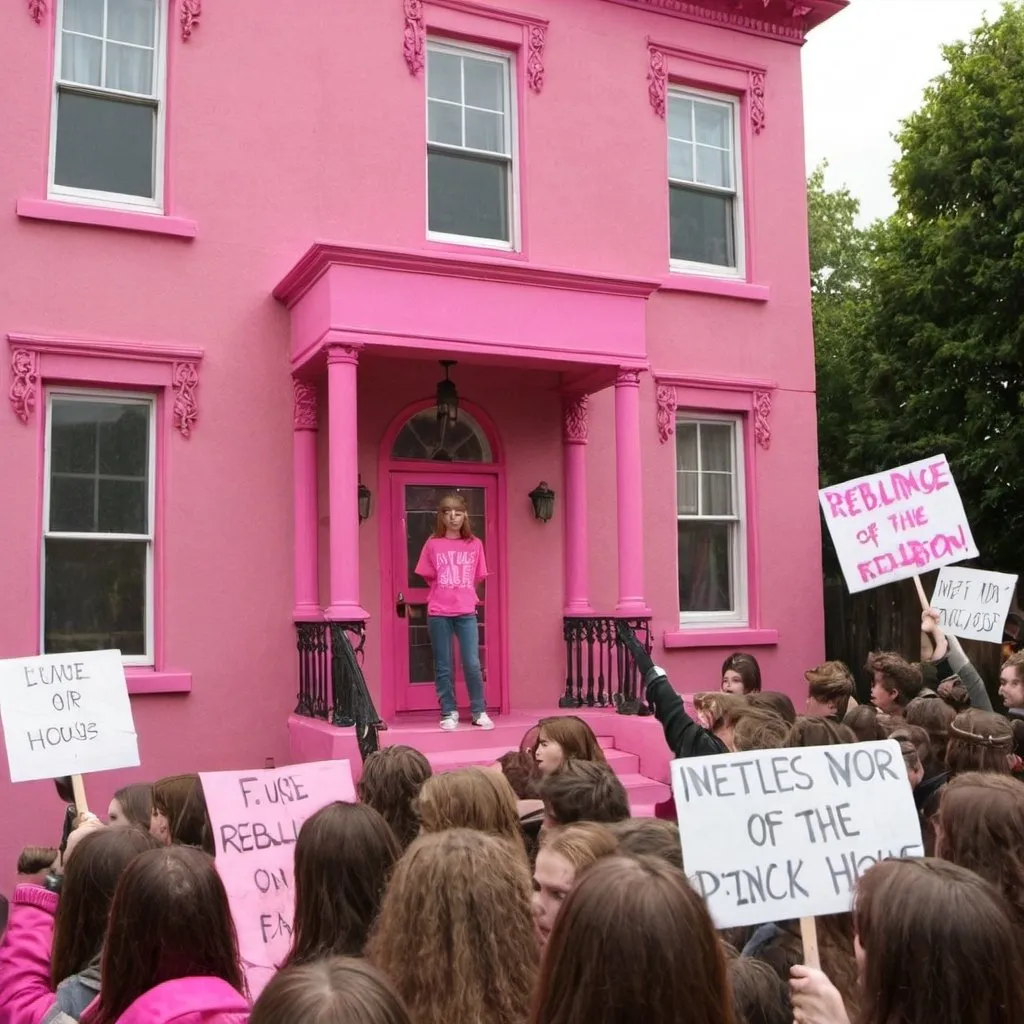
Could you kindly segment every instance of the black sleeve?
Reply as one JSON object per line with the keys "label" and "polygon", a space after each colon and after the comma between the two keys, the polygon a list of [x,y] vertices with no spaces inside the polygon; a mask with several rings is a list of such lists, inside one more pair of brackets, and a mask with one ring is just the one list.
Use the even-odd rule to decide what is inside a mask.
{"label": "black sleeve", "polygon": [[724,743],[693,720],[686,711],[683,700],[673,689],[665,676],[659,674],[647,685],[647,700],[654,705],[656,719],[662,724],[667,743],[676,758],[710,755],[726,752]]}

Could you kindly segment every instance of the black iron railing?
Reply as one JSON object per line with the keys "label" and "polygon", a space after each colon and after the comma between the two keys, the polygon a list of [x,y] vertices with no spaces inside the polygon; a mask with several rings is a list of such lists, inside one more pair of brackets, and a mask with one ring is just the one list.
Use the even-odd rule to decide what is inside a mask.
{"label": "black iron railing", "polygon": [[[642,690],[641,674],[632,655],[619,639],[616,630],[617,617],[611,616],[593,617],[564,617],[563,623],[566,657],[565,691],[559,702],[560,707],[567,708],[615,706],[620,714],[650,715]],[[646,618],[626,617],[621,620],[632,629],[647,651],[651,650],[650,620]]]}
{"label": "black iron railing", "polygon": [[299,669],[299,692],[295,714],[321,719],[339,727],[355,728],[362,759],[379,748],[378,731],[386,728],[375,708],[360,665],[365,643],[365,622],[329,622],[296,622]]}

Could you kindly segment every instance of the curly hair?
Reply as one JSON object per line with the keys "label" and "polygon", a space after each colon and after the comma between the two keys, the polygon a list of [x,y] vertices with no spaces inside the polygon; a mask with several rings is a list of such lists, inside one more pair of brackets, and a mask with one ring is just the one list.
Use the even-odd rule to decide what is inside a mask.
{"label": "curly hair", "polygon": [[865,668],[870,674],[881,673],[884,688],[891,693],[895,693],[898,705],[904,706],[919,695],[924,686],[924,681],[920,668],[910,663],[894,652],[871,652],[868,657]]}
{"label": "curly hair", "polygon": [[357,794],[360,801],[372,807],[381,814],[391,827],[400,845],[405,849],[415,839],[419,829],[419,821],[414,808],[414,802],[426,780],[431,777],[432,771],[429,761],[420,751],[405,745],[394,745],[371,753],[364,762],[361,776],[357,785]]}
{"label": "curly hair", "polygon": [[522,1024],[527,1015],[538,964],[538,948],[534,937],[529,868],[523,847],[504,838],[469,829],[454,829],[417,838],[399,863],[384,898],[378,921],[367,949],[368,959],[391,979],[410,1012],[414,1024],[451,1024],[470,1021],[474,1024]]}

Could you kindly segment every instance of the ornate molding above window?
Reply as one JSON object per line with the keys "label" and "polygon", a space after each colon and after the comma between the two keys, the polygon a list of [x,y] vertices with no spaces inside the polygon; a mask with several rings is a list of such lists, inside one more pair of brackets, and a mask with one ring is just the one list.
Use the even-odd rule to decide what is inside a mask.
{"label": "ornate molding above window", "polygon": [[[202,349],[130,342],[83,340],[11,333],[8,337],[11,353],[12,382],[7,393],[14,413],[22,423],[28,424],[36,407],[42,382],[47,378],[106,386],[139,386],[169,389],[174,398],[171,407],[174,426],[185,439],[190,438],[198,417],[197,389],[199,384],[199,364],[203,357]],[[108,361],[109,371],[96,372],[94,368],[79,361],[83,359]],[[130,373],[123,372],[126,367],[133,367]]]}
{"label": "ornate molding above window", "polygon": [[315,385],[307,381],[296,378],[293,381],[293,426],[294,430],[316,431],[318,427],[318,412],[317,393]]}
{"label": "ornate molding above window", "polygon": [[181,36],[183,41],[187,42],[191,37],[193,30],[199,27],[202,14],[202,0],[182,0],[180,15]]}
{"label": "ornate molding above window", "polygon": [[37,25],[41,23],[47,11],[47,5],[46,0],[28,0],[28,12],[30,16]]}
{"label": "ornate molding above window", "polygon": [[765,450],[770,449],[772,436],[770,419],[776,385],[772,382],[739,378],[723,378],[691,376],[655,372],[656,423],[660,444],[666,443],[675,431],[676,413],[680,404],[678,390],[689,389],[700,391],[720,391],[744,394],[750,397],[744,400],[738,394],[729,405],[730,409],[739,409],[735,402],[743,402],[743,408],[750,416],[754,440],[758,446]]}
{"label": "ornate molding above window", "polygon": [[577,444],[586,444],[588,440],[588,415],[589,395],[567,395],[563,400],[563,439],[566,443]]}
{"label": "ornate molding above window", "polygon": [[405,21],[403,41],[403,50],[404,58],[410,73],[414,76],[418,76],[423,70],[425,65],[425,39],[426,35],[423,0],[404,0],[404,11]]}

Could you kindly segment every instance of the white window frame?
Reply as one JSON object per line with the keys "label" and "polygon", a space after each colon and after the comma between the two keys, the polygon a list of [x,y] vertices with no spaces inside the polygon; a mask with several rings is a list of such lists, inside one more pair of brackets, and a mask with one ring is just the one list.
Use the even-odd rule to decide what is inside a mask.
{"label": "white window frame", "polygon": [[[678,523],[683,522],[730,522],[736,524],[732,540],[732,590],[734,607],[730,610],[704,611],[687,611],[680,608],[680,628],[696,628],[714,626],[748,626],[748,578],[747,511],[745,485],[745,418],[739,415],[693,412],[676,415],[677,445],[679,425],[708,423],[713,424],[727,423],[733,427],[733,506],[736,513],[731,516],[684,515],[679,513],[678,484],[678,454],[674,452],[673,475],[677,528],[676,547],[676,584],[677,600],[681,602],[678,580]],[[698,471],[700,466],[700,446],[698,433]],[[698,474],[698,495],[700,482]]]}
{"label": "white window frame", "polygon": [[[76,540],[147,540],[146,572],[145,653],[141,655],[121,655],[124,666],[142,666],[151,667],[155,665],[154,622],[154,552],[156,516],[157,434],[156,397],[145,393],[58,387],[47,389],[44,462],[42,541],[40,545],[40,565],[39,652],[45,651],[46,613],[46,542],[49,538]],[[106,403],[114,402],[146,406],[149,418],[148,445],[148,534],[116,534],[89,532],[50,531],[51,441],[53,399],[68,399],[85,402]]]}
{"label": "white window frame", "polygon": [[[51,104],[48,167],[48,198],[78,204],[160,215],[164,214],[164,174],[166,131],[166,101],[168,0],[155,0],[156,12],[154,59],[154,95],[145,95],[62,81],[61,76],[65,0],[57,0],[57,9]],[[54,183],[58,127],[58,103],[61,90],[96,96],[123,98],[125,102],[140,102],[147,106],[156,106],[156,122],[154,132],[154,195],[152,199],[99,190],[79,188]]]}
{"label": "white window frame", "polygon": [[480,45],[459,44],[440,37],[429,37],[427,41],[428,58],[431,50],[457,56],[488,60],[503,65],[505,69],[505,142],[508,152],[509,167],[507,204],[509,221],[509,240],[495,239],[434,231],[430,230],[429,187],[429,156],[432,148],[442,151],[473,154],[492,161],[498,155],[492,152],[429,142],[429,92],[425,85],[424,116],[426,142],[425,152],[426,236],[428,240],[443,243],[518,252],[520,248],[519,210],[520,206],[520,162],[518,158],[518,112],[516,83],[517,79],[515,54],[511,52]]}
{"label": "white window frame", "polygon": [[[746,258],[743,180],[743,161],[741,119],[741,105],[738,97],[694,88],[670,88],[667,101],[670,105],[674,98],[686,98],[728,106],[732,110],[733,175],[734,189],[727,189],[674,179],[669,174],[668,181],[670,192],[673,185],[685,187],[697,192],[733,196],[733,225],[736,266],[732,267],[670,258],[670,272],[734,279],[745,279]],[[668,151],[668,116],[666,116],[666,155]],[[671,218],[669,224],[669,251],[671,254]]]}

